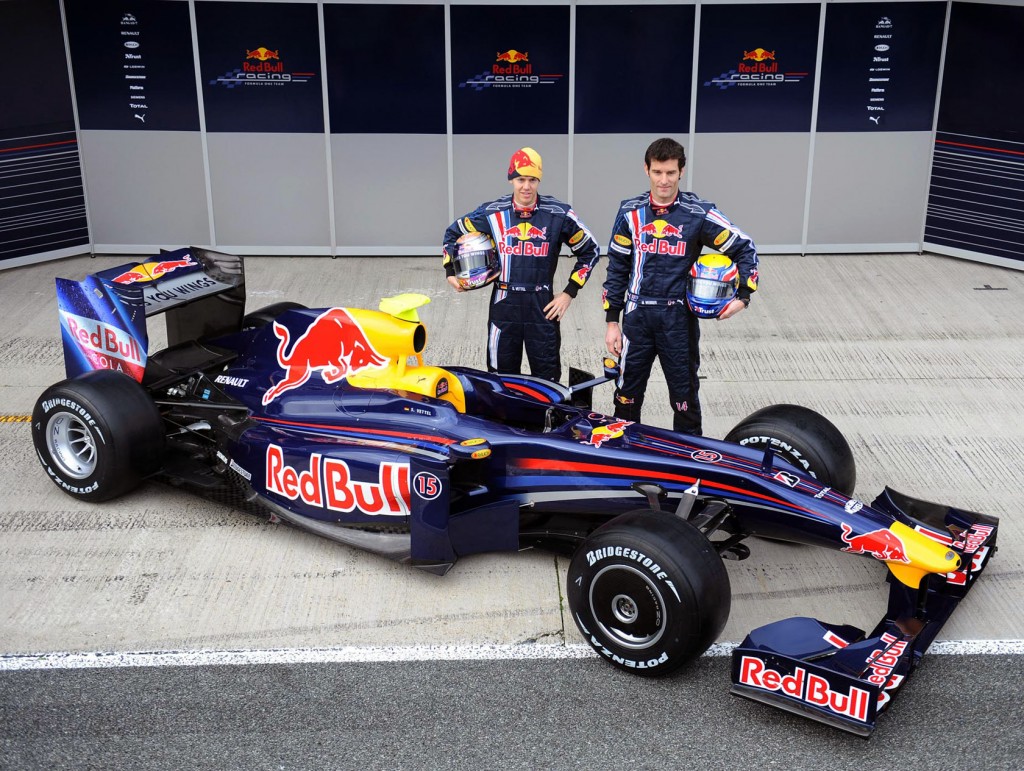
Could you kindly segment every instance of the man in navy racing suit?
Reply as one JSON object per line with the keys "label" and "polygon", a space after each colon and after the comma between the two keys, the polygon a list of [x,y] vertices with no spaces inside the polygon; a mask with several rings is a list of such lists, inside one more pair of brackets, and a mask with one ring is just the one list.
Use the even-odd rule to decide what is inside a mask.
{"label": "man in navy racing suit", "polygon": [[[463,234],[479,231],[489,234],[495,242],[500,260],[500,274],[492,285],[488,322],[487,367],[490,372],[520,374],[524,345],[532,375],[558,382],[561,378],[559,323],[579,289],[584,286],[599,257],[599,248],[591,233],[568,204],[537,192],[542,174],[542,159],[534,149],[526,147],[513,154],[507,173],[514,192],[487,203],[452,223],[444,234],[443,261],[448,281],[456,291],[465,291],[456,279],[453,263],[457,241]],[[562,243],[568,245],[576,261],[569,280],[560,293],[554,295],[553,284]]]}
{"label": "man in navy racing suit", "polygon": [[678,188],[685,164],[684,147],[668,137],[654,141],[645,154],[645,169],[650,181],[650,191],[622,202],[614,224],[608,251],[609,259],[603,297],[607,325],[605,345],[612,356],[621,356],[621,372],[614,396],[614,415],[621,419],[639,422],[646,389],[655,357],[659,359],[667,381],[675,431],[698,435],[703,431],[698,393],[700,323],[686,302],[687,279],[691,268],[705,246],[730,257],[740,271],[737,297],[719,313],[718,319],[727,319],[746,308],[758,282],[758,259],[755,244],[709,202]]}

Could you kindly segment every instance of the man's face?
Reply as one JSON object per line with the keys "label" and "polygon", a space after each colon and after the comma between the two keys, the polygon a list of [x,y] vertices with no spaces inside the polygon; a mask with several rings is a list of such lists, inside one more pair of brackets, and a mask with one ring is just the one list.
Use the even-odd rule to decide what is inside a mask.
{"label": "man's face", "polygon": [[510,180],[513,187],[513,195],[515,203],[521,207],[532,207],[536,201],[540,180],[535,177],[529,176],[520,176]]}
{"label": "man's face", "polygon": [[650,166],[645,166],[645,170],[650,180],[650,188],[654,200],[659,203],[669,203],[676,198],[679,190],[679,185],[682,174],[678,160],[659,161],[655,160],[651,162]]}

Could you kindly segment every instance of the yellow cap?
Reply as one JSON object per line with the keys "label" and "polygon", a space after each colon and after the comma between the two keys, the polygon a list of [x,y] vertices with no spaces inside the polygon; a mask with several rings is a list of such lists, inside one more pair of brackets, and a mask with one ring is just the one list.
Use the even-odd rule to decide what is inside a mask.
{"label": "yellow cap", "polygon": [[528,147],[524,147],[516,151],[511,157],[508,170],[508,179],[511,180],[520,176],[529,176],[536,177],[538,180],[542,178],[542,160],[540,154],[532,148]]}

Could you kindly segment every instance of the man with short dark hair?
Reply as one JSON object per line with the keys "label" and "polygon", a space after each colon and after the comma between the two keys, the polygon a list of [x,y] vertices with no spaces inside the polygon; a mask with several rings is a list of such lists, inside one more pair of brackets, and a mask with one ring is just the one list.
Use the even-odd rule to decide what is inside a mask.
{"label": "man with short dark hair", "polygon": [[723,309],[717,318],[726,320],[747,307],[758,282],[758,258],[754,242],[716,209],[715,204],[678,189],[685,165],[684,147],[670,137],[653,141],[645,153],[645,171],[651,182],[649,191],[621,203],[613,228],[608,251],[609,260],[603,294],[607,326],[605,343],[610,354],[621,357],[621,372],[614,395],[614,416],[639,423],[645,392],[655,357],[659,359],[667,381],[675,431],[698,435],[703,431],[698,393],[699,345],[699,321],[685,302],[689,272],[705,246],[730,257],[740,271],[737,297]]}
{"label": "man with short dark hair", "polygon": [[[487,366],[489,371],[516,374],[520,373],[524,345],[532,375],[557,382],[561,379],[560,342],[560,322],[580,288],[584,286],[599,257],[599,248],[593,236],[568,204],[537,192],[542,176],[542,158],[533,148],[525,147],[512,154],[507,175],[514,192],[486,203],[451,224],[443,237],[443,261],[448,281],[457,292],[466,291],[456,278],[453,259],[457,253],[457,241],[466,234],[477,231],[488,233],[495,242],[500,260],[500,274],[492,285],[488,325]],[[553,285],[561,244],[568,245],[576,261],[569,280],[561,292],[553,295]]]}

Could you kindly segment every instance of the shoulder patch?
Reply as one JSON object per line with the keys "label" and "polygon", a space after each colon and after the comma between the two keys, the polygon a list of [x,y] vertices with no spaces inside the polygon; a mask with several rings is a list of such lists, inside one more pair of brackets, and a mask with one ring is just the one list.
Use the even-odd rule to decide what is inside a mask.
{"label": "shoulder patch", "polygon": [[464,217],[463,224],[466,232],[475,232],[476,229],[471,221],[469,217]]}
{"label": "shoulder patch", "polygon": [[729,238],[731,234],[729,230],[726,229],[721,231],[719,235],[714,239],[714,246],[721,246]]}
{"label": "shoulder patch", "polygon": [[632,246],[632,241],[628,237],[621,234],[616,234],[613,240],[617,243],[622,246]]}
{"label": "shoulder patch", "polygon": [[585,231],[579,230],[569,239],[568,244],[570,245],[574,245],[580,242],[585,236]]}

